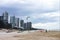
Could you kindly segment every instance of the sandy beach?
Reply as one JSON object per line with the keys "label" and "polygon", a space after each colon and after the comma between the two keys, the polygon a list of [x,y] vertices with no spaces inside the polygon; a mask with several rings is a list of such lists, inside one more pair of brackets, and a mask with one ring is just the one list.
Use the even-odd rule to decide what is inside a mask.
{"label": "sandy beach", "polygon": [[26,31],[18,33],[18,31],[15,32],[8,33],[4,32],[0,32],[0,40],[60,40],[60,32],[46,32],[34,31],[28,31],[30,32]]}

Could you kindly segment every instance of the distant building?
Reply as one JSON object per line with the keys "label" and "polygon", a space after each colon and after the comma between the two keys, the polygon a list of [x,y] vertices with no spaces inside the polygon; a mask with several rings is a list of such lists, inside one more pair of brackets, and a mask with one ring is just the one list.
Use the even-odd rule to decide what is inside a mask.
{"label": "distant building", "polygon": [[20,27],[23,27],[24,25],[24,20],[20,20]]}
{"label": "distant building", "polygon": [[3,16],[0,16],[0,20],[3,20]]}
{"label": "distant building", "polygon": [[15,27],[19,28],[19,18],[15,18]]}
{"label": "distant building", "polygon": [[2,16],[3,16],[3,21],[4,23],[8,23],[8,12],[5,11]]}
{"label": "distant building", "polygon": [[27,30],[30,30],[32,26],[32,23],[31,22],[27,22],[26,26],[27,24]]}
{"label": "distant building", "polygon": [[12,26],[13,29],[15,26],[15,16],[11,16],[13,17],[10,17],[10,23]]}
{"label": "distant building", "polygon": [[24,20],[20,20],[19,22],[19,18],[15,18],[15,16],[11,16],[10,18],[10,22],[9,24],[8,21],[8,12],[5,11],[2,15],[1,17],[0,15],[0,20],[2,20],[5,26],[8,27],[10,23],[12,27],[13,28],[19,28],[27,30],[30,30],[32,26],[32,23],[30,22],[28,22],[28,19],[31,17],[27,17],[27,19],[26,17],[27,23],[24,23]]}
{"label": "distant building", "polygon": [[32,26],[32,23],[30,22],[26,22],[28,23],[24,23],[24,29],[26,30],[30,30]]}
{"label": "distant building", "polygon": [[26,31],[27,27],[27,23],[24,23],[24,28]]}

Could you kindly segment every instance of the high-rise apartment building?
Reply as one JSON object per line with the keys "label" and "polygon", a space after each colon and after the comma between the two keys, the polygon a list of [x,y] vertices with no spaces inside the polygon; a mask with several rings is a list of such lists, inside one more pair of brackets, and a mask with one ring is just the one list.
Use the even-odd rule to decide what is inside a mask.
{"label": "high-rise apartment building", "polygon": [[27,30],[27,23],[24,23],[24,30]]}
{"label": "high-rise apartment building", "polygon": [[32,27],[32,23],[30,22],[26,22],[28,23],[24,23],[24,29],[26,30],[30,30]]}
{"label": "high-rise apartment building", "polygon": [[24,29],[24,20],[20,20],[20,27],[18,28]]}
{"label": "high-rise apartment building", "polygon": [[15,16],[11,16],[13,17],[10,17],[10,22],[12,26],[13,29],[15,26]]}
{"label": "high-rise apartment building", "polygon": [[20,20],[20,27],[23,27],[24,23],[24,20]]}
{"label": "high-rise apartment building", "polygon": [[19,18],[15,18],[15,27],[19,28]]}
{"label": "high-rise apartment building", "polygon": [[0,16],[0,20],[3,21],[3,16]]}
{"label": "high-rise apartment building", "polygon": [[30,30],[32,26],[32,23],[31,22],[27,22],[26,25],[27,30]]}
{"label": "high-rise apartment building", "polygon": [[8,23],[8,12],[5,11],[2,16],[3,16],[3,21],[4,23]]}

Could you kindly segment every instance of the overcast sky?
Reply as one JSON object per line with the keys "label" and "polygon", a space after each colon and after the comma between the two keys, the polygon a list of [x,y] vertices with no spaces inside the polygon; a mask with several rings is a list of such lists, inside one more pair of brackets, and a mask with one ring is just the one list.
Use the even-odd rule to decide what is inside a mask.
{"label": "overcast sky", "polygon": [[50,30],[57,30],[58,29],[59,31],[60,27],[59,25],[60,23],[59,24],[60,19],[59,21],[60,15],[59,16],[60,12],[60,7],[58,6],[60,6],[59,2],[60,2],[59,0],[0,0],[0,14],[1,16],[3,12],[6,11],[8,12],[10,16],[16,15],[15,16],[20,18],[21,20],[21,16],[23,20],[24,19],[25,21],[26,17],[26,16],[30,16],[29,22],[30,20],[33,24],[32,27],[36,28],[40,28]]}

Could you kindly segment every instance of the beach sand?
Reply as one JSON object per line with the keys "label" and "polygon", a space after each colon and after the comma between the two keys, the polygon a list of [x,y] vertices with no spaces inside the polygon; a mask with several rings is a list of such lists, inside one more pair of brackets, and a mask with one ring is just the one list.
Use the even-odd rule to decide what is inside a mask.
{"label": "beach sand", "polygon": [[0,33],[0,40],[60,40],[60,32],[55,32],[57,31],[53,32],[42,32],[38,31],[32,32],[26,32],[28,31],[20,33],[15,32],[9,33]]}

